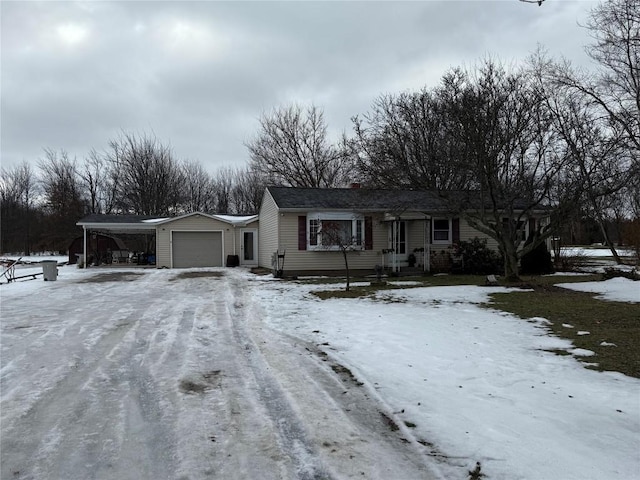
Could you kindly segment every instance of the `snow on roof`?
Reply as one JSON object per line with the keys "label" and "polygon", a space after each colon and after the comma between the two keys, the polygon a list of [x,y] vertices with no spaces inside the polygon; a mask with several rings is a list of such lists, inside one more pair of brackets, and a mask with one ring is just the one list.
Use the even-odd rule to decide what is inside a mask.
{"label": "snow on roof", "polygon": [[256,215],[245,216],[227,215],[223,215],[215,214],[214,217],[232,224],[244,224],[249,223],[255,220],[259,217]]}
{"label": "snow on roof", "polygon": [[168,217],[165,217],[161,218],[156,218],[144,220],[141,221],[144,223],[158,223],[168,219]]}

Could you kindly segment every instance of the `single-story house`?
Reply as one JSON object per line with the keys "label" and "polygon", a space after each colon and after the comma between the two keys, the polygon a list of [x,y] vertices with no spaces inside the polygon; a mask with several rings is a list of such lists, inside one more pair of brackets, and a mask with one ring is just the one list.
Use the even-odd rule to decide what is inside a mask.
{"label": "single-story house", "polygon": [[[407,191],[355,188],[332,189],[269,187],[265,190],[259,216],[259,266],[267,268],[282,269],[289,273],[318,272],[345,269],[341,246],[348,246],[350,269],[372,271],[377,265],[397,271],[402,268],[413,266],[428,271],[449,270],[455,258],[453,246],[460,241],[468,241],[476,237],[487,239],[487,247],[497,249],[497,242],[471,227],[464,219],[452,215],[444,200],[434,192],[413,190]],[[522,239],[525,240],[530,230],[546,221],[547,212],[541,211],[522,223]]]}
{"label": "single-story house", "polygon": [[161,217],[126,215],[111,215],[91,214],[80,220],[77,225],[82,226],[84,231],[84,246],[85,258],[90,251],[91,236],[96,233],[143,234],[155,237],[155,241],[151,241],[149,251],[134,253],[139,254],[155,255],[155,265],[159,268],[210,267],[220,267],[226,264],[253,266],[258,266],[258,216],[209,215],[205,213],[196,212],[174,217]]}
{"label": "single-story house", "polygon": [[[449,271],[457,260],[454,247],[458,242],[471,240],[475,237],[487,239],[487,247],[497,249],[496,242],[475,229],[462,218],[452,214],[445,201],[433,191],[351,188],[318,189],[312,188],[266,187],[259,215],[247,216],[213,215],[198,212],[167,218],[125,215],[89,215],[76,223],[84,228],[84,253],[91,253],[91,236],[97,234],[144,234],[150,236],[150,251],[137,253],[153,254],[158,268],[241,266],[258,266],[274,270],[283,270],[288,274],[337,271],[344,270],[343,250],[348,251],[350,269],[371,272],[378,266],[395,271],[412,267],[427,271]],[[548,223],[548,214],[543,208],[521,222],[522,242],[526,239],[530,231]]]}

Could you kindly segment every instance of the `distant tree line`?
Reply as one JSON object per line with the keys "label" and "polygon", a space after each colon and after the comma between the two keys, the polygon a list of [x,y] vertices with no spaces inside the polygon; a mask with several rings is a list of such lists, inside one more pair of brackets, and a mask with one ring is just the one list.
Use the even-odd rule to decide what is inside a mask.
{"label": "distant tree line", "polygon": [[[587,25],[594,42],[585,48],[595,65],[594,71],[580,71],[566,61],[553,59],[544,51],[537,51],[520,67],[508,68],[495,59],[485,59],[472,68],[454,68],[444,74],[438,86],[382,95],[373,101],[370,111],[353,117],[353,131],[332,144],[321,108],[287,105],[263,114],[255,137],[246,143],[250,161],[245,168],[223,169],[211,175],[196,161],[178,161],[170,148],[154,137],[123,133],[102,152],[93,151],[80,162],[62,152],[47,150],[36,171],[26,163],[2,173],[0,196],[2,204],[2,251],[30,249],[47,245],[63,248],[63,242],[74,230],[75,221],[87,212],[165,215],[197,211],[216,213],[257,213],[265,185],[308,187],[343,187],[355,182],[372,187],[438,190],[450,207],[474,227],[497,241],[504,255],[507,273],[513,273],[521,256],[549,237],[586,218],[598,228],[600,237],[618,258],[611,233],[628,243],[640,242],[640,0],[616,0],[594,7]],[[551,226],[536,230],[524,250],[517,251],[522,223],[531,212],[543,206],[551,210]]]}
{"label": "distant tree line", "polygon": [[0,252],[64,251],[72,240],[82,233],[76,222],[89,213],[108,214],[175,215],[197,211],[227,214],[249,214],[257,212],[261,201],[263,186],[247,168],[222,168],[214,175],[207,172],[198,161],[179,161],[170,147],[151,135],[137,135],[123,132],[119,137],[109,142],[108,148],[100,152],[93,150],[83,159],[72,158],[63,150],[44,149],[44,155],[34,167],[26,161],[13,168],[0,170],[0,209],[1,221]]}

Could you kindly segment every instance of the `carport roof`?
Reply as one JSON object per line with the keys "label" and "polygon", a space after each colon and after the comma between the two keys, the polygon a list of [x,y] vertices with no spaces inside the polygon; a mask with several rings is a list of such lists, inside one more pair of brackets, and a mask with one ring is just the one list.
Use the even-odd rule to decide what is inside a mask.
{"label": "carport roof", "polygon": [[132,215],[127,215],[113,214],[109,215],[105,214],[90,214],[77,222],[77,225],[81,226],[87,229],[96,230],[103,230],[115,232],[126,232],[135,233],[136,231],[143,232],[154,231],[157,223],[167,218],[154,216]]}
{"label": "carport roof", "polygon": [[210,218],[219,220],[237,226],[242,226],[257,220],[258,215],[248,216],[216,215],[212,215],[200,212],[194,212],[188,214],[172,217],[165,217],[138,215],[122,214],[92,214],[88,215],[77,222],[78,225],[90,230],[100,230],[124,233],[144,233],[155,230],[157,225],[171,222],[183,218],[195,215],[201,215]]}

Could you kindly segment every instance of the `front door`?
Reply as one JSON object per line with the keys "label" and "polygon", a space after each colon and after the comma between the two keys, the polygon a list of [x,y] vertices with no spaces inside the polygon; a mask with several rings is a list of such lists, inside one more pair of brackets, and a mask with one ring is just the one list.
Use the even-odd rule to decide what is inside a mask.
{"label": "front door", "polygon": [[257,229],[241,229],[241,253],[240,257],[241,265],[257,265],[258,261],[258,254]]}
{"label": "front door", "polygon": [[390,255],[390,263],[394,270],[397,271],[399,267],[408,265],[407,227],[407,221],[394,221],[390,223],[389,236],[389,243],[390,247],[393,251]]}

